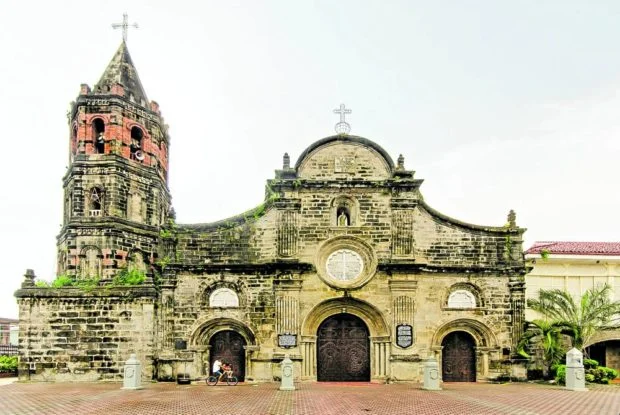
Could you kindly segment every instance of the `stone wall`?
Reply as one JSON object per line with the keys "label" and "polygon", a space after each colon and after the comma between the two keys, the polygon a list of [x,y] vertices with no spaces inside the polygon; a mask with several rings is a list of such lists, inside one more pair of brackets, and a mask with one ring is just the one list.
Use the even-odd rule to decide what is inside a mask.
{"label": "stone wall", "polygon": [[150,381],[153,375],[152,361],[156,346],[154,342],[156,330],[156,299],[154,289],[142,288],[118,288],[108,289],[98,288],[89,293],[77,288],[23,288],[17,292],[20,317],[19,339],[20,355],[19,380],[50,381],[95,381],[99,380],[118,381],[122,379],[122,370],[131,353],[135,353],[143,365],[142,381]]}

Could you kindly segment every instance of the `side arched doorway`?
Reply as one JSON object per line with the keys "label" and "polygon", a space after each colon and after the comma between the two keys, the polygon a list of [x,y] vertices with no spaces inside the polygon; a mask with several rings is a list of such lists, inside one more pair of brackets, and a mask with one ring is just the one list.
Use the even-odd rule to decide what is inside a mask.
{"label": "side arched doorway", "polygon": [[620,370],[620,340],[608,340],[592,344],[586,347],[586,351],[588,358],[595,360],[599,363],[600,366],[604,366],[619,370]]}
{"label": "side arched doorway", "polygon": [[444,382],[476,382],[476,371],[475,340],[470,334],[464,331],[455,331],[446,335],[442,342],[442,378]]}
{"label": "side arched doorway", "polygon": [[368,326],[358,317],[352,314],[342,313],[327,317],[320,325],[317,332],[317,381],[370,381],[370,343]]}
{"label": "side arched doorway", "polygon": [[235,375],[240,381],[244,381],[245,371],[245,352],[244,347],[246,344],[245,339],[237,332],[230,330],[226,330],[215,333],[211,338],[209,343],[210,349],[210,364],[209,373],[212,373],[212,364],[215,360],[230,363]]}

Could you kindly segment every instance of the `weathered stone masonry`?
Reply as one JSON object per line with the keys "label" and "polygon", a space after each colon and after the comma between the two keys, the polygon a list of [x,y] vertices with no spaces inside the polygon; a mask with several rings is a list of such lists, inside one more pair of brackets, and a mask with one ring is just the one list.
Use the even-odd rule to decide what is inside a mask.
{"label": "weathered stone masonry", "polygon": [[[517,227],[513,213],[504,227],[487,227],[463,223],[433,210],[419,193],[422,182],[406,169],[401,155],[396,166],[384,149],[368,139],[344,134],[328,137],[309,145],[292,168],[287,154],[274,178],[267,181],[265,203],[241,215],[210,224],[175,224],[166,182],[169,138],[157,105],[148,103],[124,43],[93,91],[84,85],[71,119],[71,164],[65,178],[65,224],[58,239],[59,272],[77,280],[97,276],[100,284],[88,291],[78,288],[37,288],[30,274],[17,294],[20,307],[21,377],[42,380],[72,380],[120,379],[123,362],[134,352],[144,362],[144,379],[171,380],[181,373],[205,377],[214,358],[231,360],[237,374],[245,381],[269,381],[278,375],[279,362],[287,352],[296,364],[296,376],[302,380],[420,381],[423,358],[437,357],[446,380],[468,381],[488,378],[502,372],[502,364],[510,357],[523,326],[523,279],[525,272],[521,245],[524,229]],[[113,279],[123,269],[140,269],[148,275],[144,283],[137,286],[114,286]],[[104,127],[105,147],[94,141]]]}

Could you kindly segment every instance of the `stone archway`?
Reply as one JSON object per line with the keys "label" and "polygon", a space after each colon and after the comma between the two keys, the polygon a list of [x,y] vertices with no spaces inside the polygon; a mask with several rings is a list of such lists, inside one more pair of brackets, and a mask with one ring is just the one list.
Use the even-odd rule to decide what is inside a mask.
{"label": "stone archway", "polygon": [[236,376],[241,380],[252,376],[253,372],[250,362],[251,355],[257,347],[254,332],[242,322],[228,318],[214,318],[206,320],[200,320],[195,323],[190,333],[190,348],[201,353],[196,357],[201,363],[203,374],[207,375],[211,373],[213,361],[218,358],[232,364]]}
{"label": "stone archway", "polygon": [[302,355],[302,380],[317,380],[317,366],[318,362],[317,347],[319,329],[325,321],[333,321],[337,323],[345,318],[338,318],[338,316],[351,316],[346,319],[356,318],[366,327],[369,344],[369,354],[370,380],[382,381],[387,378],[390,352],[390,333],[384,317],[374,306],[364,301],[348,297],[342,297],[323,301],[315,306],[305,317],[302,322],[300,343]]}
{"label": "stone archway", "polygon": [[589,358],[597,361],[602,366],[606,366],[620,371],[620,330],[611,330],[609,331],[599,331],[585,347],[586,352]]}
{"label": "stone archway", "polygon": [[209,372],[211,375],[213,371],[212,366],[214,361],[217,360],[230,364],[235,375],[240,381],[244,381],[246,364],[245,353],[245,348],[246,344],[245,340],[238,332],[230,330],[224,330],[216,333],[212,336],[209,342],[210,354],[210,363]]}
{"label": "stone archway", "polygon": [[476,367],[475,342],[473,338],[469,333],[462,331],[453,331],[443,338],[442,345],[442,378],[444,382],[476,382]]}
{"label": "stone archway", "polygon": [[317,334],[317,381],[370,381],[370,350],[368,326],[358,317],[347,313],[342,313],[330,316],[320,324]]}
{"label": "stone archway", "polygon": [[[490,362],[489,353],[494,350],[499,350],[497,338],[487,325],[480,321],[473,319],[464,318],[450,321],[443,324],[436,330],[431,343],[431,348],[436,351],[444,376],[449,372],[455,373],[453,368],[467,363],[467,370],[474,375],[468,375],[462,374],[455,378],[450,373],[447,377],[453,379],[445,381],[475,381],[488,375]],[[458,362],[458,356],[466,352],[462,362]],[[462,352],[454,352],[460,348]]]}

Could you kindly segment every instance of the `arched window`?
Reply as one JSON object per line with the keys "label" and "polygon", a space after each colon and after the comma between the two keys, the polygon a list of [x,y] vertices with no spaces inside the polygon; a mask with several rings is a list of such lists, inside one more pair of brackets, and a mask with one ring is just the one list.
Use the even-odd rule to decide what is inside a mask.
{"label": "arched window", "polygon": [[98,118],[93,121],[92,125],[93,129],[93,136],[95,153],[103,154],[105,150],[105,124],[103,120]]}
{"label": "arched window", "polygon": [[476,308],[476,299],[474,295],[470,291],[463,289],[458,289],[451,293],[448,299],[448,304],[447,304],[449,308]]}
{"label": "arched window", "polygon": [[142,151],[142,140],[144,135],[142,129],[134,125],[131,130],[130,158],[137,161],[141,162],[144,158]]}
{"label": "arched window", "polygon": [[209,298],[209,307],[239,307],[239,300],[237,294],[232,290],[228,288],[219,288],[212,292]]}
{"label": "arched window", "polygon": [[97,187],[95,187],[90,190],[88,197],[88,216],[94,217],[103,216],[104,196],[103,190]]}

